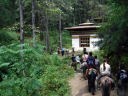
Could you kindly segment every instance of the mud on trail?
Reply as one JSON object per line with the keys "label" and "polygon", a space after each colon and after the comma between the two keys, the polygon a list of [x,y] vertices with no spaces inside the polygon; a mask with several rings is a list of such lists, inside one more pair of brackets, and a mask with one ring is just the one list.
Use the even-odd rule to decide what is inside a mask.
{"label": "mud on trail", "polygon": [[[76,72],[74,77],[70,79],[69,84],[71,88],[71,96],[102,96],[100,90],[96,90],[95,95],[92,95],[92,94],[88,92],[88,89],[87,80],[84,80],[82,76],[82,73],[78,73]],[[111,92],[111,96],[117,96],[116,93],[115,89],[114,91]]]}

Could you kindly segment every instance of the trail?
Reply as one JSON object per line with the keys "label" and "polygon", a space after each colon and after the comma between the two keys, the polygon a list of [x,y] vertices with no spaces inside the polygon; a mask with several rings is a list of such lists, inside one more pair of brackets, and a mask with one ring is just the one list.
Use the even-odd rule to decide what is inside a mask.
{"label": "trail", "polygon": [[[96,90],[96,91],[95,95],[90,95],[92,94],[88,92],[87,87],[88,89],[87,84],[87,80],[84,80],[82,76],[82,73],[78,73],[76,72],[74,77],[72,78],[71,79],[69,82],[71,89],[71,96],[102,96],[100,90]],[[115,93],[117,92],[115,90],[111,92],[111,96],[117,96]]]}

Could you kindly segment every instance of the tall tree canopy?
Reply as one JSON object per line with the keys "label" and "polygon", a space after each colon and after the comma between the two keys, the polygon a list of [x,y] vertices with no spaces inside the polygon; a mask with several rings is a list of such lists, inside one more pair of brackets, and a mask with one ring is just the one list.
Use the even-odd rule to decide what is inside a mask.
{"label": "tall tree canopy", "polygon": [[[102,39],[100,43],[101,49],[103,49],[107,55],[113,59],[113,62],[114,64],[125,63],[127,62],[127,59],[128,57],[126,53],[128,52],[128,17],[127,19],[128,13],[128,5],[127,7],[128,1],[124,0],[111,0],[110,4],[112,5],[109,8],[109,12],[107,18],[107,22],[104,24],[103,25],[101,32],[100,31],[99,35]],[[115,58],[115,59],[112,58],[116,57]]]}

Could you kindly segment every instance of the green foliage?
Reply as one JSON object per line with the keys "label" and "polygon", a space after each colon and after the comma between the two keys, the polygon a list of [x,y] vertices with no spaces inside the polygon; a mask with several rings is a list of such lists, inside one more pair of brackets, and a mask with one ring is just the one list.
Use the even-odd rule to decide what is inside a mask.
{"label": "green foliage", "polygon": [[0,32],[0,46],[3,45],[10,44],[12,41],[17,40],[18,40],[17,34],[14,32],[10,31],[6,29],[1,29]]}
{"label": "green foliage", "polygon": [[[74,72],[68,66],[63,63],[65,63],[62,59],[55,55],[52,55],[52,56],[46,53],[42,50],[43,48],[43,46],[38,45],[36,48],[36,49],[32,47],[31,48],[29,44],[24,44],[24,48],[23,50],[20,50],[20,45],[13,43],[15,44],[13,44],[6,46],[1,46],[0,49],[0,90],[0,96],[17,96],[17,94],[20,96],[49,96],[53,95],[58,96],[67,96],[69,95],[65,95],[69,93],[69,87],[67,81],[68,77]],[[23,55],[24,60],[22,63],[20,53],[22,51],[25,54]]]}
{"label": "green foliage", "polygon": [[63,43],[63,46],[67,48],[71,48],[71,38],[72,38],[69,32],[67,31],[63,31],[63,35],[62,33],[63,39],[62,37],[63,41],[62,39]]}
{"label": "green foliage", "polygon": [[101,64],[103,61],[104,56],[105,58],[105,54],[103,50],[97,50],[99,51],[94,51],[93,56],[97,56],[97,57],[99,60]]}
{"label": "green foliage", "polygon": [[[57,47],[59,46],[59,34],[57,33],[59,33],[56,29],[55,31],[51,31],[50,34],[50,38],[51,42],[50,40],[51,45],[50,43],[52,50],[57,51]],[[63,47],[68,48],[72,47],[71,46],[71,39],[70,35],[68,31],[63,31],[62,33],[62,37]]]}
{"label": "green foliage", "polygon": [[122,1],[116,0],[110,0],[112,1],[110,7],[109,6],[109,11],[107,19],[108,20],[103,26],[100,33],[99,34],[99,35],[102,39],[100,43],[100,46],[103,51],[104,49],[104,53],[110,58],[110,63],[111,63],[114,70],[116,70],[118,65],[123,62],[122,61],[122,59],[124,63],[127,63],[127,61],[121,58],[127,58],[126,54],[125,56],[124,54],[128,52],[128,25],[127,21],[128,23],[128,17],[127,19],[128,13],[128,8],[124,3],[124,2],[127,3],[127,1],[123,0]]}
{"label": "green foliage", "polygon": [[48,68],[44,73],[43,79],[42,82],[43,80],[43,85],[46,85],[44,86],[43,87],[43,94],[45,95],[52,96],[50,95],[55,96],[66,96],[65,92],[66,93],[70,91],[67,90],[69,90],[69,86],[67,80],[64,78],[68,78],[66,77],[72,74],[71,73],[74,71],[67,71],[64,69],[72,70],[65,65],[59,66],[48,65],[49,66]]}
{"label": "green foliage", "polygon": [[[0,21],[0,27],[8,26],[9,25],[14,23],[15,22],[16,14],[16,10],[15,1],[17,0],[0,0],[0,9],[1,7],[0,12],[0,19],[1,23]],[[10,6],[11,6],[11,7],[10,8]]]}

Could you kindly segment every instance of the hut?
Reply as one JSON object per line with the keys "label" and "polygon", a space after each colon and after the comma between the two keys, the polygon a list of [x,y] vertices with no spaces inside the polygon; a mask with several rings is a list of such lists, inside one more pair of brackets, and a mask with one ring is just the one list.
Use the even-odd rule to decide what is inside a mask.
{"label": "hut", "polygon": [[72,37],[72,46],[76,51],[81,50],[83,50],[83,48],[86,48],[87,51],[94,51],[99,49],[99,48],[96,43],[100,40],[97,35],[97,30],[101,27],[99,26],[98,26],[93,23],[89,23],[91,22],[87,23],[82,23],[77,26],[64,28],[69,31],[70,31],[70,33]]}

